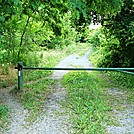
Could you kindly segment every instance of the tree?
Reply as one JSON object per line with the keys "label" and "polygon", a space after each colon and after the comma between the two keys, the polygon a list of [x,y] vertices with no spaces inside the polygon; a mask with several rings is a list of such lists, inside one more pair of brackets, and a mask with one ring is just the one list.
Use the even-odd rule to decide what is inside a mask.
{"label": "tree", "polygon": [[[122,7],[120,12],[115,16],[113,16],[107,20],[105,27],[106,27],[105,35],[106,34],[109,38],[109,36],[113,36],[118,39],[119,43],[114,45],[115,46],[109,45],[109,50],[107,51],[113,51],[112,54],[112,58],[110,60],[114,61],[114,64],[109,65],[112,67],[134,67],[134,53],[133,55],[134,49],[134,15],[134,4],[133,0],[124,0],[124,3]],[[112,48],[114,49],[111,49]]]}
{"label": "tree", "polygon": [[90,23],[90,12],[93,10],[97,11],[97,13],[101,14],[105,14],[107,15],[111,13],[114,14],[120,9],[121,0],[113,0],[111,1],[105,0],[104,1],[100,0],[47,0],[0,0],[0,31],[1,35],[0,39],[1,43],[1,51],[5,50],[5,56],[8,62],[12,60],[15,62],[21,58],[23,54],[27,53],[30,50],[32,50],[32,46],[38,46],[45,41],[54,42],[52,45],[57,44],[63,43],[62,44],[69,42],[70,40],[74,40],[74,38],[71,38],[71,33],[75,38],[76,30],[81,33],[84,33],[83,27]]}
{"label": "tree", "polygon": [[16,62],[16,60],[20,60],[22,52],[24,54],[28,52],[32,48],[32,44],[38,46],[44,42],[44,40],[50,40],[56,36],[60,36],[61,34],[62,24],[61,20],[65,13],[67,12],[68,8],[64,2],[62,1],[43,1],[39,0],[35,1],[31,0],[8,0],[10,1],[1,0],[0,3],[0,14],[0,27],[1,39],[0,37],[1,45],[1,50],[7,50],[5,53],[3,60],[8,59],[5,61],[10,62],[12,58],[12,61]]}

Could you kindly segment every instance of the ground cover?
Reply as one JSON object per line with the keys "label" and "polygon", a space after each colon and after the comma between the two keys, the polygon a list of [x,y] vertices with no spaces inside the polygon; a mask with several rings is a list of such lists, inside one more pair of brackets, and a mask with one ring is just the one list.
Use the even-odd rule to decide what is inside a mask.
{"label": "ground cover", "polygon": [[[1,66],[0,73],[1,74],[0,78],[0,90],[2,93],[0,97],[0,104],[2,108],[0,110],[1,115],[3,119],[0,123],[3,128],[6,121],[7,123],[7,118],[6,119],[4,114],[3,116],[3,110],[7,111],[8,115],[10,115],[10,105],[9,105],[5,103],[9,102],[4,99],[3,100],[3,95],[9,94],[8,95],[10,100],[15,99],[23,104],[24,107],[30,110],[34,110],[34,115],[37,116],[37,114],[35,114],[36,111],[39,111],[43,109],[42,106],[47,94],[49,93],[52,86],[55,82],[56,81],[48,78],[45,78],[52,74],[52,71],[24,71],[24,87],[23,92],[18,93],[16,83],[17,85],[17,70],[15,70],[13,66],[8,65],[6,66],[7,70],[5,68],[5,64]],[[53,67],[62,59],[66,56],[72,53],[79,53],[79,55],[80,55],[89,49],[89,45],[87,44],[72,44],[70,46],[58,49],[52,50],[44,51],[37,53],[36,52],[36,57],[34,57],[34,52],[32,56],[31,52],[30,54],[29,60],[23,64],[26,66],[34,67],[38,65],[39,67]],[[35,60],[39,60],[40,61],[37,65],[37,61]],[[33,118],[33,114],[29,116]],[[12,87],[10,89],[10,86],[14,86]],[[8,97],[4,97],[7,99],[8,99]],[[5,116],[8,117],[8,118],[11,116]],[[13,102],[11,101],[10,101],[11,103]],[[16,107],[15,107],[16,109],[18,108]],[[11,97],[14,96],[13,98]]]}

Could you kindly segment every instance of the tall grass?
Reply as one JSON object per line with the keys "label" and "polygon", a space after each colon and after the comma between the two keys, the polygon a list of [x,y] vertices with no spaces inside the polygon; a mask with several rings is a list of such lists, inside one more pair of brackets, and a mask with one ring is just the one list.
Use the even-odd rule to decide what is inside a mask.
{"label": "tall grass", "polygon": [[[79,43],[78,45],[74,44],[67,46],[62,47],[64,48],[59,48],[45,51],[39,52],[35,57],[33,55],[32,57],[31,55],[32,59],[29,59],[26,65],[26,66],[35,67],[35,66],[42,67],[53,67],[57,65],[59,61],[63,59],[65,57],[73,53],[76,53],[80,55],[84,54],[84,53],[90,49],[89,45],[85,43]],[[32,71],[28,70],[29,71],[25,71],[25,79],[23,80],[27,81],[31,81],[41,78],[48,76],[53,72],[51,71],[44,71],[38,70],[40,71],[36,70],[36,71],[31,70]],[[39,62],[36,66],[34,63],[38,62],[35,60],[39,60],[37,61]],[[36,61],[32,63],[34,64],[31,63],[33,62],[31,62],[33,58],[35,59],[33,61]],[[34,58],[36,57],[38,57],[36,58],[38,59]]]}
{"label": "tall grass", "polygon": [[70,108],[72,117],[72,120],[75,125],[75,133],[80,134],[101,134],[105,133],[105,129],[107,118],[107,113],[110,109],[110,108],[107,103],[105,96],[106,96],[106,82],[95,73],[81,72],[70,72],[63,77],[62,83],[65,88],[66,86],[67,94],[67,102],[65,103],[68,108]]}

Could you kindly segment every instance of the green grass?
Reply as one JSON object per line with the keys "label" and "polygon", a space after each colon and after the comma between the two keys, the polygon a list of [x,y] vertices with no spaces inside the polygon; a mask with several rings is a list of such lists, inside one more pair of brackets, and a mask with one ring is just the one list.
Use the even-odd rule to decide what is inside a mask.
{"label": "green grass", "polygon": [[[33,109],[40,109],[41,105],[41,104],[45,99],[48,92],[52,85],[53,83],[54,85],[55,81],[51,79],[46,79],[45,77],[50,75],[53,72],[51,71],[47,71],[35,70],[37,71],[29,70],[24,70],[24,82],[25,86],[24,87],[24,91],[21,95],[21,101],[23,105],[27,108],[32,110]],[[77,45],[71,45],[63,49],[49,50],[44,52],[42,56],[42,62],[37,66],[42,67],[53,67],[58,64],[59,61],[68,55],[69,55],[76,52],[80,54],[80,55],[85,54],[85,52],[89,50],[89,46],[86,44],[81,44]],[[33,84],[26,84],[26,83],[30,81],[33,81]],[[35,81],[38,80],[38,82]],[[82,53],[81,51],[82,49]]]}
{"label": "green grass", "polygon": [[106,96],[106,81],[101,78],[100,78],[98,73],[77,72],[76,72],[70,72],[63,77],[62,83],[65,88],[66,86],[67,94],[67,102],[65,103],[66,107],[70,108],[71,111],[72,121],[75,125],[75,129],[77,134],[101,134],[105,133],[105,127],[107,119],[108,118],[107,113],[110,109],[110,108],[107,103],[105,96]]}
{"label": "green grass", "polygon": [[7,120],[9,116],[9,110],[8,106],[4,105],[0,105],[0,130],[6,126],[8,121]]}
{"label": "green grass", "polygon": [[[38,67],[53,67],[57,65],[59,61],[66,57],[67,56],[73,53],[77,53],[78,55],[82,55],[86,53],[90,48],[88,44],[84,43],[81,43],[77,44],[73,44],[66,47],[66,46],[63,48],[54,49],[46,51],[38,52],[40,53],[38,54],[43,56],[39,56],[43,58],[41,59],[39,65],[38,63]],[[35,71],[31,70],[24,70],[24,80],[25,82],[30,81],[34,81],[34,80],[42,78],[50,75],[51,73],[52,75],[52,71],[48,71],[34,70]],[[32,64],[28,63],[29,64],[25,66],[35,67]],[[30,63],[30,60],[29,61]]]}
{"label": "green grass", "polygon": [[15,92],[13,91],[16,91],[14,90],[13,89],[12,94],[13,92],[16,94],[17,93],[18,99],[20,99],[21,103],[25,106],[24,107],[30,110],[36,111],[35,112],[43,109],[44,107],[44,102],[46,98],[46,96],[50,91],[52,85],[55,84],[55,80],[46,78],[43,79],[39,81],[34,82],[30,84],[26,84],[24,85],[23,92],[18,93],[19,92]]}
{"label": "green grass", "polygon": [[[31,70],[23,70],[24,85],[23,92],[18,92],[17,87],[17,85],[11,92],[11,94],[20,101],[21,104],[26,108],[32,112],[28,118],[28,119],[30,122],[34,120],[38,115],[39,111],[40,113],[44,107],[44,102],[46,98],[47,94],[51,92],[52,85],[57,81],[47,78],[46,77],[52,74],[52,71]],[[73,53],[77,53],[80,55],[85,54],[85,52],[89,50],[89,48],[88,44],[82,43],[84,44],[81,43],[77,44],[73,44],[63,48],[54,49],[36,52],[32,53],[31,51],[26,57],[25,55],[24,65],[30,67],[53,67],[57,65],[59,61],[63,59],[65,57]],[[0,88],[4,88],[13,85],[17,83],[17,70],[11,67],[9,67],[9,72],[3,73],[3,68],[0,68],[0,74],[2,74],[0,77],[0,84],[3,86]]]}
{"label": "green grass", "polygon": [[[104,73],[105,77],[110,81],[108,85],[109,88],[119,88],[121,92],[122,92],[126,95],[124,96],[125,98],[123,99],[126,99],[128,103],[133,103],[134,101],[134,96],[133,98],[134,94],[134,75],[124,73],[116,72],[106,72],[108,73]],[[121,101],[120,102],[121,104]]]}
{"label": "green grass", "polygon": [[124,73],[116,72],[109,72],[105,73],[105,76],[107,76],[111,82],[111,85],[109,86],[119,87],[123,89],[124,88],[126,88],[126,90],[132,90],[133,92],[134,88],[134,75]]}
{"label": "green grass", "polygon": [[[55,81],[51,79],[47,79],[46,77],[50,75],[51,75],[52,71],[36,70],[23,70],[24,74],[23,76],[24,78],[24,88],[22,93],[17,93],[18,99],[20,98],[22,104],[27,108],[31,110],[35,110],[36,111],[40,109],[42,105],[42,104],[45,100],[47,94],[53,83],[54,85]],[[72,53],[79,53],[80,55],[85,54],[85,52],[89,50],[89,46],[86,44],[82,44],[74,45],[74,44],[67,47],[65,47],[61,49],[49,50],[41,52],[39,52],[39,57],[43,59],[41,61],[38,65],[38,67],[53,67],[57,65],[59,61],[68,55],[69,55]],[[36,66],[34,63],[34,59],[33,61],[28,63],[27,66]],[[12,90],[12,93],[14,93],[18,90],[17,89],[16,87],[13,92]],[[33,84],[28,84],[30,82]]]}
{"label": "green grass", "polygon": [[[110,71],[102,73],[103,79],[104,77],[107,83],[107,88],[111,90],[116,90],[114,91],[118,93],[116,94],[117,93],[110,94],[106,94],[105,98],[107,98],[107,102],[111,109],[112,110],[108,112],[109,118],[108,124],[111,126],[120,126],[120,124],[117,119],[116,114],[114,111],[116,111],[116,110],[121,112],[128,108],[129,106],[130,105],[134,103],[134,75],[118,72],[110,72]],[[100,58],[103,57],[97,50],[93,50],[91,55],[90,58],[90,59],[95,66],[99,65],[98,64],[98,59],[102,59]],[[119,91],[122,94],[118,94]]]}

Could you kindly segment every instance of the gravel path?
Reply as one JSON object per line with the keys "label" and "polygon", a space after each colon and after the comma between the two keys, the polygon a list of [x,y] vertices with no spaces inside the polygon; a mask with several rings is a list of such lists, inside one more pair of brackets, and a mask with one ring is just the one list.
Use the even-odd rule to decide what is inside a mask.
{"label": "gravel path", "polygon": [[113,111],[114,115],[117,120],[119,124],[120,125],[114,126],[107,126],[107,129],[108,133],[113,134],[134,134],[134,106],[133,104],[129,104],[127,101],[126,93],[117,88],[110,88],[108,91],[109,95],[112,96],[116,97],[117,103],[116,101],[113,105],[113,107],[119,107],[123,108],[123,110],[119,110],[113,109]]}
{"label": "gravel path", "polygon": [[[49,77],[51,78],[59,80],[59,83],[53,87],[53,89],[52,93],[48,95],[46,100],[44,104],[44,113],[39,117],[38,117],[36,121],[31,124],[27,124],[29,123],[25,121],[29,114],[27,110],[26,110],[8,93],[10,90],[10,88],[7,88],[1,91],[0,98],[0,99],[4,100],[5,104],[9,106],[11,115],[11,122],[10,120],[11,125],[5,130],[2,132],[0,133],[5,134],[68,134],[73,133],[72,125],[70,124],[69,120],[69,116],[66,112],[64,108],[63,109],[60,102],[66,99],[66,93],[63,87],[61,86],[60,81],[62,79],[63,75],[67,73],[69,71],[54,71],[54,73]],[[90,51],[88,51],[85,55],[81,57],[75,54],[69,56],[61,61],[56,67],[90,67],[92,66],[90,62],[88,61],[88,57],[90,53]]]}
{"label": "gravel path", "polygon": [[[86,52],[84,56],[81,56],[83,57],[76,55],[78,54],[73,54],[62,60],[56,67],[63,67],[67,68],[72,67],[76,68],[77,67],[86,67],[84,68],[89,67],[93,67],[91,63],[88,59],[88,55],[89,56],[91,51],[90,50]],[[54,71],[53,75],[51,76],[55,79],[62,79],[63,75],[67,73],[68,71],[69,70],[65,71],[64,71],[60,70],[62,71]]]}
{"label": "gravel path", "polygon": [[[44,103],[44,110],[43,114],[38,117],[36,121],[31,124],[29,124],[26,120],[26,119],[29,115],[28,110],[24,109],[17,101],[16,99],[11,96],[9,92],[12,87],[0,91],[0,99],[4,101],[6,105],[8,105],[10,109],[11,117],[11,122],[10,120],[11,125],[5,130],[2,132],[0,132],[2,134],[68,134],[73,133],[73,128],[72,124],[70,124],[69,120],[69,116],[66,112],[64,108],[62,107],[60,102],[66,99],[66,93],[63,87],[61,86],[60,81],[62,78],[68,71],[54,71],[54,73],[49,77],[51,78],[59,80],[59,82],[53,88],[53,89],[52,93],[48,95],[46,100]],[[129,105],[124,101],[123,105],[127,105],[124,111],[119,111],[115,110],[114,113],[116,113],[116,116],[120,124],[120,126],[107,126],[107,129],[108,133],[115,134],[134,134],[134,108],[133,104]],[[90,51],[89,51],[83,56],[79,56],[75,54],[73,54],[62,60],[56,67],[66,67],[64,68],[71,67],[92,67],[92,64],[89,62],[88,57],[90,55]],[[108,91],[109,95],[112,95],[116,97],[119,96],[120,98],[125,94],[117,89],[113,88]]]}
{"label": "gravel path", "polygon": [[27,126],[27,122],[25,122],[25,118],[27,118],[29,114],[28,115],[28,110],[24,109],[16,100],[15,98],[11,96],[9,92],[13,87],[9,87],[11,88],[6,88],[0,91],[0,100],[1,100],[9,107],[10,111],[11,120],[10,121],[10,125],[4,132],[4,130],[0,133],[7,134],[17,134],[17,132],[21,131],[26,124]]}

